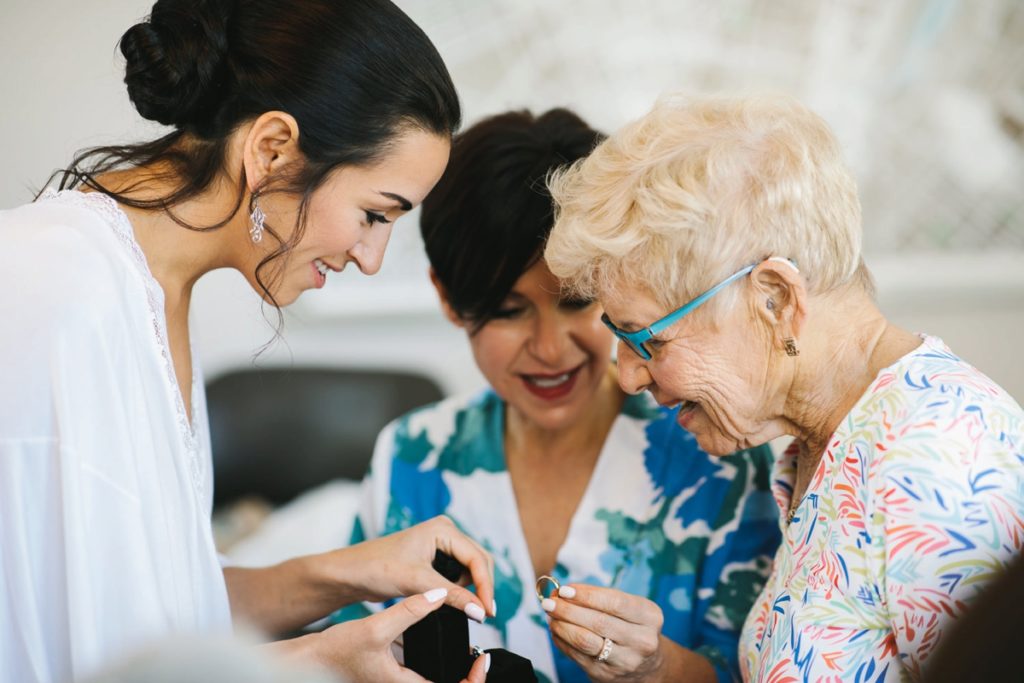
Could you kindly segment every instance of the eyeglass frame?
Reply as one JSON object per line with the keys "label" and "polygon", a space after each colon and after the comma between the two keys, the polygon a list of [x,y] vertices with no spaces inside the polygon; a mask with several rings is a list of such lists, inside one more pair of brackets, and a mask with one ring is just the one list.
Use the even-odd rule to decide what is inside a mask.
{"label": "eyeglass frame", "polygon": [[[708,300],[729,284],[748,274],[760,264],[756,263],[745,266],[692,300],[642,329],[635,332],[627,332],[617,327],[608,317],[606,313],[602,313],[601,320],[608,329],[622,342],[645,361],[651,360],[654,356],[643,346],[656,336],[676,323]],[[795,263],[790,259],[779,257],[770,257],[764,260],[776,260],[784,262],[788,265],[797,270]]]}

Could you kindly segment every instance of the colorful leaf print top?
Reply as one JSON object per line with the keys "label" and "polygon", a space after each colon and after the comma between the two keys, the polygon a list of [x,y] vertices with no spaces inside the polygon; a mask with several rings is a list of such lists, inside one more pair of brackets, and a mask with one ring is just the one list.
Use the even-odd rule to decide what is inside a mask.
{"label": "colorful leaf print top", "polygon": [[[675,412],[659,408],[648,395],[628,397],[611,429],[557,559],[554,575],[561,581],[608,586],[648,598],[663,608],[665,636],[710,658],[723,681],[738,677],[737,652],[739,630],[770,569],[770,560],[779,542],[777,511],[770,492],[771,454],[763,447],[724,458],[709,457],[675,421]],[[484,648],[501,647],[531,659],[541,681],[587,681],[584,671],[552,645],[545,614],[536,598],[533,566],[516,509],[516,501],[504,458],[503,443],[505,404],[490,390],[469,398],[452,398],[410,413],[385,428],[378,440],[352,542],[393,532],[444,513],[495,556],[497,617],[481,625],[471,623],[471,642]],[[364,608],[342,610],[335,619],[355,618],[366,613]]]}
{"label": "colorful leaf print top", "polygon": [[[925,337],[922,345],[879,374],[835,432],[782,540],[770,580],[745,624],[740,648],[744,680],[780,683],[787,681],[917,681],[944,633],[989,580],[1021,551],[1024,533],[1024,412],[1005,391],[954,355],[938,338]],[[777,462],[773,485],[780,510],[788,510],[795,476],[795,447]]]}

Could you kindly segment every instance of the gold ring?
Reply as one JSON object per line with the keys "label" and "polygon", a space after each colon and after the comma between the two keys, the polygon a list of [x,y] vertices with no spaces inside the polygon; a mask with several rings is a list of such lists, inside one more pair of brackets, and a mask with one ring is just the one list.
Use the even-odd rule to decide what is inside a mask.
{"label": "gold ring", "polygon": [[537,580],[535,586],[537,595],[540,600],[544,600],[548,597],[544,592],[544,584],[549,583],[553,584],[553,589],[550,594],[553,595],[559,590],[560,586],[559,582],[554,577],[547,575],[542,575]]}

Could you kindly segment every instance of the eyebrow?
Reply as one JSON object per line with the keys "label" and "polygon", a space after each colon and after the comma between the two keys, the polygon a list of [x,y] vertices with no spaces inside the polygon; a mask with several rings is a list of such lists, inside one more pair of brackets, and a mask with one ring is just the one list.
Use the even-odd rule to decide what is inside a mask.
{"label": "eyebrow", "polygon": [[611,320],[610,316],[608,319],[620,330],[624,332],[631,333],[639,331],[646,328],[633,322],[629,321],[624,322],[621,324],[614,323],[616,322]]}
{"label": "eyebrow", "polygon": [[414,205],[406,198],[398,194],[380,191],[379,194],[398,203],[403,211],[411,211]]}

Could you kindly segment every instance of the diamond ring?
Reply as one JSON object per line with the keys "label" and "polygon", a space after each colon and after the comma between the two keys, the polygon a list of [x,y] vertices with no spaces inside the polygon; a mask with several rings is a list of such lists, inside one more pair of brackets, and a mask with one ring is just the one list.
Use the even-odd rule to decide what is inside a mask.
{"label": "diamond ring", "polygon": [[605,636],[602,648],[596,659],[599,662],[603,663],[607,661],[611,653],[613,645],[613,641],[609,638]]}

